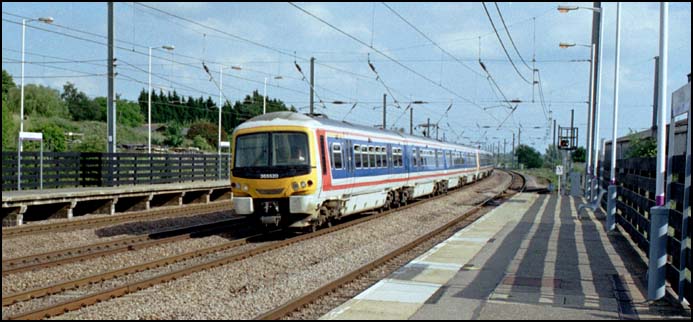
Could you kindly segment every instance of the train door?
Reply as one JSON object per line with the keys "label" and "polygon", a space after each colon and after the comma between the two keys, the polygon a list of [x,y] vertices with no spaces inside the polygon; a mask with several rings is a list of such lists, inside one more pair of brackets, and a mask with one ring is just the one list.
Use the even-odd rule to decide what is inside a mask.
{"label": "train door", "polygon": [[347,139],[345,142],[344,152],[345,160],[345,164],[347,176],[346,176],[344,184],[347,186],[343,194],[347,196],[350,196],[353,190],[352,186],[354,182],[355,173],[354,150],[354,145],[352,140]]}

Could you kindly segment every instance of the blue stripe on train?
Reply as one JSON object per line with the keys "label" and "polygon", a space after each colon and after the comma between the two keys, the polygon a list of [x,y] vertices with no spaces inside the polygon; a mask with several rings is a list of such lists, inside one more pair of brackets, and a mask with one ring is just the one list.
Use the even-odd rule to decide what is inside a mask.
{"label": "blue stripe on train", "polygon": [[[327,137],[327,143],[326,152],[330,154],[332,177],[336,179],[340,179],[352,177],[364,177],[394,174],[416,173],[446,170],[473,169],[476,168],[476,157],[474,153],[467,152],[463,152],[464,164],[451,166],[447,151],[457,154],[455,150],[435,149],[431,149],[424,146],[408,146],[381,142],[346,139],[342,139],[331,137]],[[360,147],[382,147],[386,149],[386,156],[387,167],[374,168],[368,167],[356,168],[353,147],[358,145]],[[422,159],[426,159],[426,165],[422,166],[418,163],[415,167],[412,163],[412,153],[416,148],[420,149],[433,151],[433,155],[426,157],[420,155]],[[402,148],[402,167],[393,167],[393,149]],[[482,159],[482,167],[490,164],[490,159],[480,154],[480,159]],[[442,152],[441,159],[438,165],[435,164],[435,154]],[[341,163],[342,167],[339,169],[335,168],[335,162],[339,163],[340,156],[337,154],[341,154]],[[342,153],[335,153],[334,149],[335,144],[339,144],[339,150]],[[351,141],[351,146],[347,146],[347,141]]]}

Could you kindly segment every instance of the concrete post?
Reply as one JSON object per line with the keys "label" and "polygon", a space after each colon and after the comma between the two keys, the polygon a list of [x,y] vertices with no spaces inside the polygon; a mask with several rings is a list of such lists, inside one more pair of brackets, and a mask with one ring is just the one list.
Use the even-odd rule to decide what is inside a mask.
{"label": "concrete post", "polygon": [[617,191],[617,186],[613,184],[608,186],[607,201],[607,210],[606,223],[607,231],[613,231],[615,228],[616,205]]}
{"label": "concrete post", "polygon": [[580,181],[581,176],[579,172],[573,171],[572,170],[570,174],[571,178],[571,196],[577,197],[581,196],[581,192]]}
{"label": "concrete post", "polygon": [[651,225],[649,239],[650,246],[649,251],[648,276],[648,300],[656,300],[662,298],[665,294],[665,282],[667,258],[667,243],[668,221],[669,209],[665,206],[656,206],[651,208],[650,215]]}

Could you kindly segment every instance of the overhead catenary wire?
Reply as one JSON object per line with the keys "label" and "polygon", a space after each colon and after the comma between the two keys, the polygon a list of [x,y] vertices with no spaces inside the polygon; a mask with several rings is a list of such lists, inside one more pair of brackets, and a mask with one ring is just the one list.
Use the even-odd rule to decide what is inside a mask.
{"label": "overhead catenary wire", "polygon": [[[398,65],[434,85],[459,98],[483,111],[483,109],[480,105],[448,88],[437,83],[428,77],[393,58],[377,48],[369,46],[368,44],[345,31],[333,25],[309,11],[289,1],[290,5],[310,16],[342,34],[366,47],[370,48],[382,56],[390,60]],[[493,119],[498,120],[491,113],[486,113]]]}
{"label": "overhead catenary wire", "polygon": [[[27,27],[43,31],[57,34],[75,39],[84,41],[104,46],[108,46],[107,43],[57,31],[39,27],[34,25],[27,25]],[[321,65],[331,69],[364,78],[371,79],[369,76],[361,75],[332,66],[325,64],[321,64]],[[82,31],[72,28],[59,25],[55,25],[58,27],[105,39],[108,37],[88,32]],[[151,57],[179,64],[191,66],[193,63],[183,63],[170,58],[153,55]],[[123,50],[141,55],[148,56],[148,53],[121,46],[115,46],[115,48]],[[197,62],[202,61],[198,58],[181,54],[176,54],[176,56],[191,59]],[[149,48],[146,46],[125,41],[118,41],[118,42],[135,46],[142,48]],[[177,16],[156,8],[152,8],[160,12],[177,17],[186,21],[190,21],[185,18]],[[272,84],[268,84],[268,86],[285,89],[291,91],[297,92],[298,91],[277,85]],[[22,23],[3,18],[3,21],[19,25]],[[253,82],[262,84],[262,81],[249,80]],[[25,17],[19,15],[11,14],[9,15],[25,18]],[[216,28],[206,27],[217,31],[219,31]],[[206,61],[210,63],[216,64],[218,62]],[[139,4],[143,6],[151,8],[150,6]],[[239,78],[233,74],[229,76]],[[9,13],[3,12],[4,15]],[[348,97],[342,94],[341,96]],[[279,51],[284,54],[287,53]]]}
{"label": "overhead catenary wire", "polygon": [[295,60],[294,63],[297,71],[301,74],[302,78],[303,81],[307,83],[309,87],[313,92],[316,96],[324,109],[327,109],[325,103],[319,95],[317,91],[315,90],[315,86],[308,81],[308,80],[300,67],[300,66]]}
{"label": "overhead catenary wire", "polygon": [[504,19],[497,2],[494,2],[495,8],[496,6],[497,11],[505,30],[507,35],[510,40],[510,41],[518,56],[525,66],[531,71],[533,71],[533,68],[529,66],[523,58],[518,49],[512,37],[506,24]]}
{"label": "overhead catenary wire", "polygon": [[368,55],[368,63],[369,67],[371,70],[376,76],[376,80],[378,80],[390,95],[395,105],[399,110],[402,107],[399,105],[399,101],[396,98],[396,97],[392,92],[391,88],[385,83],[384,79],[382,79],[381,75],[376,71],[375,67],[370,60],[370,58]]}
{"label": "overhead catenary wire", "polygon": [[521,79],[527,83],[528,84],[532,85],[532,83],[523,76],[521,72],[520,72],[510,56],[498,32],[487,8],[485,3],[483,1],[482,3],[483,7],[488,19],[491,24],[492,27],[503,50],[514,69]]}
{"label": "overhead catenary wire", "polygon": [[[261,81],[254,81],[257,83],[261,83]],[[437,81],[434,83],[436,83],[440,84],[441,83]],[[199,65],[198,63],[197,69],[199,70]],[[351,101],[358,101],[355,99],[353,100]],[[176,54],[176,56],[180,56],[177,54]],[[184,57],[184,55],[179,55],[182,56]],[[134,45],[133,48],[135,48]],[[318,86],[315,87],[318,88]],[[132,48],[127,48],[130,49]],[[138,46],[139,48],[139,45]],[[144,48],[144,47],[143,46],[143,48]],[[189,56],[188,55],[188,57],[189,57]],[[177,58],[178,58],[179,57],[177,57]],[[120,62],[120,59],[119,60]],[[208,65],[209,65],[209,64],[208,63]],[[121,68],[122,68],[122,67],[121,66]],[[169,77],[169,79],[170,79],[170,78]],[[372,78],[371,77],[371,79],[372,79]],[[271,85],[270,84],[270,86],[271,86]],[[393,95],[393,97],[394,97],[394,96]],[[360,100],[359,99],[359,101],[360,101]]]}
{"label": "overhead catenary wire", "polygon": [[451,57],[451,58],[459,63],[468,70],[478,76],[484,76],[479,73],[470,67],[466,64],[465,64],[455,56],[446,50],[442,47],[436,42],[410,22],[401,15],[395,10],[384,2],[382,4],[387,8],[394,14],[412,28],[438,48],[444,53]]}

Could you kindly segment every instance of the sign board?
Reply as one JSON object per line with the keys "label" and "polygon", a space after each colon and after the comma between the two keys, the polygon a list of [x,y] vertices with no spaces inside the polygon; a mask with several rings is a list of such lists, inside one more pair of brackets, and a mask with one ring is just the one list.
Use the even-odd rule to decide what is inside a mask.
{"label": "sign board", "polygon": [[38,141],[42,141],[42,133],[38,132],[20,132],[19,135],[19,139],[21,140]]}
{"label": "sign board", "polygon": [[555,169],[555,174],[558,175],[563,175],[563,166],[559,165],[557,165]]}
{"label": "sign board", "polygon": [[689,83],[672,93],[672,118],[688,112],[690,110],[691,96],[691,83]]}
{"label": "sign board", "polygon": [[222,148],[230,148],[230,142],[228,141],[221,141],[220,146]]}

